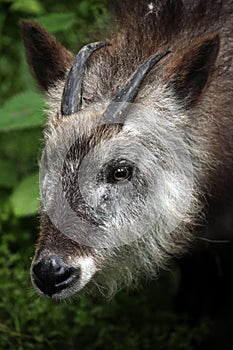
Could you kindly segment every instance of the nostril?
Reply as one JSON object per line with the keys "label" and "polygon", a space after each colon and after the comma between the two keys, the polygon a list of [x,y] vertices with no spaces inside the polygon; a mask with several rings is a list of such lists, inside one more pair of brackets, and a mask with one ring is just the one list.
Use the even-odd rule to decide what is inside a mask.
{"label": "nostril", "polygon": [[56,258],[44,258],[38,263],[34,266],[32,270],[35,275],[40,279],[43,280],[47,280],[54,283],[63,281],[69,277],[70,273],[69,269],[64,265],[60,259]]}
{"label": "nostril", "polygon": [[46,294],[50,296],[63,290],[71,286],[74,282],[74,281],[78,279],[80,275],[80,269],[78,268],[69,267],[64,264],[62,260],[56,257],[46,257],[32,267],[32,280],[41,291]]}

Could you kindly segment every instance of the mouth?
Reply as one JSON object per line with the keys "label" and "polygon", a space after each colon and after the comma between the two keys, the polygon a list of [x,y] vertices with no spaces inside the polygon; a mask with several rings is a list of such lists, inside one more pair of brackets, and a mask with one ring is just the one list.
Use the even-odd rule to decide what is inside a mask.
{"label": "mouth", "polygon": [[93,257],[82,257],[78,258],[74,265],[68,265],[63,262],[63,260],[58,257],[53,255],[49,255],[32,264],[31,273],[31,279],[34,286],[38,293],[54,299],[61,299],[69,297],[81,291],[84,287],[92,278],[96,271],[95,263]]}

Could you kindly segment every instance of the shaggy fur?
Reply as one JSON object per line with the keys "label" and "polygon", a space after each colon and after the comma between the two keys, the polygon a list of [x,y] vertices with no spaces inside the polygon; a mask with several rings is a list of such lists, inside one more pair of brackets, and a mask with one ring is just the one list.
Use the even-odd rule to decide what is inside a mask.
{"label": "shaggy fur", "polygon": [[[58,255],[67,266],[82,267],[81,280],[53,297],[61,298],[72,295],[83,288],[90,279],[104,294],[111,295],[124,285],[134,284],[141,277],[155,277],[160,267],[166,266],[172,256],[182,255],[195,239],[195,227],[206,212],[206,203],[210,196],[227,200],[227,194],[232,196],[232,187],[226,187],[231,175],[233,162],[232,69],[232,31],[233,7],[229,1],[208,0],[184,1],[179,0],[130,1],[117,1],[115,5],[116,21],[114,34],[108,41],[112,44],[94,53],[88,61],[83,84],[83,109],[78,113],[64,118],[60,112],[61,97],[65,82],[63,78],[71,64],[71,55],[38,25],[24,22],[23,33],[28,61],[41,86],[48,91],[48,123],[44,156],[42,160],[41,189],[42,204],[41,211],[41,233],[33,265],[48,255]],[[102,125],[101,116],[108,104],[142,63],[152,55],[167,50],[172,52],[155,66],[145,80],[123,125]],[[133,178],[122,187],[106,181],[107,167],[111,167],[117,160],[124,158],[134,165]],[[36,53],[35,46],[43,51],[45,45],[47,51],[57,49],[55,57],[49,56],[50,63],[47,67],[43,56]],[[46,66],[45,81],[41,77]]]}

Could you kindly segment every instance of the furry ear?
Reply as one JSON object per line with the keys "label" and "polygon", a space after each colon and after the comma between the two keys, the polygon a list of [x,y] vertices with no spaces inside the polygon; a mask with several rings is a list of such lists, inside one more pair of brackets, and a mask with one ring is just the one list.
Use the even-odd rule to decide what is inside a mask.
{"label": "furry ear", "polygon": [[57,80],[63,78],[65,74],[67,69],[71,66],[74,59],[73,54],[56,41],[56,39],[38,24],[28,21],[23,20],[21,23],[22,31],[22,36],[25,48],[26,56],[29,65],[31,70],[39,85],[43,91],[47,91]]}
{"label": "furry ear", "polygon": [[205,86],[212,71],[218,54],[220,43],[219,34],[215,33],[214,34],[206,35],[200,38],[186,50],[176,56],[174,60],[168,65],[167,70],[169,77],[169,85],[171,85],[176,95],[185,107],[188,108],[195,104],[200,96]]}

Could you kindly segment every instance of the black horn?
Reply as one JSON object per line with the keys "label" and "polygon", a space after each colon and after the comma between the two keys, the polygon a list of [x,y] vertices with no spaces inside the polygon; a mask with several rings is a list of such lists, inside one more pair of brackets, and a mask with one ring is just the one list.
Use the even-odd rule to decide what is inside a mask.
{"label": "black horn", "polygon": [[142,83],[147,75],[156,63],[157,63],[171,51],[167,51],[156,55],[150,58],[141,65],[133,75],[130,79],[126,85],[115,97],[108,106],[102,116],[104,121],[110,123],[108,122],[115,123],[119,123],[123,122],[126,109],[127,109],[128,103],[133,102],[137,94]]}
{"label": "black horn", "polygon": [[78,53],[70,70],[67,78],[63,92],[61,104],[61,115],[70,115],[74,113],[78,112],[81,105],[81,101],[82,85],[86,62],[93,52],[109,44],[105,42],[95,42],[84,46]]}

